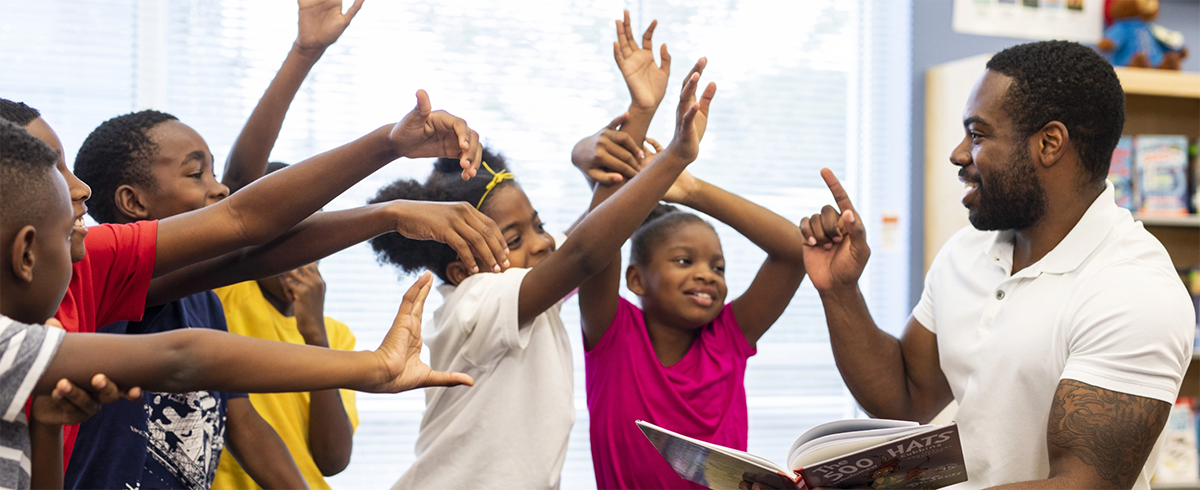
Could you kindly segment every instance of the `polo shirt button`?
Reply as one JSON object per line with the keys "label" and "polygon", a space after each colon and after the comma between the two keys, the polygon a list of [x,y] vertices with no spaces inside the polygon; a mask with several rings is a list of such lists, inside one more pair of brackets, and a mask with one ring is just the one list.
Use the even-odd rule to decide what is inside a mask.
{"label": "polo shirt button", "polygon": [[1002,300],[1005,296],[1005,292],[1001,290],[997,290],[995,294],[995,298],[998,300]]}

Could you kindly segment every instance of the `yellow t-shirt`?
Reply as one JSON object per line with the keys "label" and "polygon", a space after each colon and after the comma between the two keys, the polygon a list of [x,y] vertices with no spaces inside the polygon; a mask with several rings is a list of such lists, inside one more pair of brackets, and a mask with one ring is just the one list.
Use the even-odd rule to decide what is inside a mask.
{"label": "yellow t-shirt", "polygon": [[[295,318],[285,317],[266,300],[256,281],[248,281],[214,290],[223,304],[229,332],[261,339],[305,344],[297,329]],[[314,461],[308,447],[310,394],[306,392],[294,393],[249,394],[250,401],[258,412],[277,432],[289,449],[300,471],[312,489],[330,489]],[[223,450],[212,489],[260,489],[227,450]],[[330,348],[341,350],[354,350],[355,338],[347,325],[326,316],[325,323]],[[358,423],[354,391],[341,390],[346,411],[353,427],[357,427]]]}

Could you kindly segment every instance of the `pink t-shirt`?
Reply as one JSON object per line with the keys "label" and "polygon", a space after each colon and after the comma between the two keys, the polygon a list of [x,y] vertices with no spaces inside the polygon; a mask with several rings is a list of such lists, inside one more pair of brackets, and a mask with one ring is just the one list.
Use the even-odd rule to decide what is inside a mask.
{"label": "pink t-shirt", "polygon": [[612,324],[594,348],[585,353],[587,403],[590,416],[590,440],[598,489],[680,489],[703,488],[680,478],[635,425],[635,420],[645,420],[691,437],[741,450],[746,450],[748,436],[747,407],[744,379],[747,359],[755,353],[737,323],[729,304],[700,334],[682,360],[667,368],[660,364],[651,344],[641,309],[622,298]]}

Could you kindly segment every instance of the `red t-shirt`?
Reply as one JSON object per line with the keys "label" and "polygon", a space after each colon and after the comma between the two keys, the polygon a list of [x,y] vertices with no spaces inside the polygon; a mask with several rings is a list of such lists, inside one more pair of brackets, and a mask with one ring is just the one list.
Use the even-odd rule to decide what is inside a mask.
{"label": "red t-shirt", "polygon": [[[85,242],[86,253],[84,258],[73,265],[73,274],[66,293],[55,316],[68,332],[94,333],[99,327],[118,321],[138,321],[142,319],[147,295],[155,264],[158,221],[140,221],[135,223],[122,225],[105,224],[89,227]],[[71,425],[63,429],[64,455],[64,467],[69,462],[79,426]]]}

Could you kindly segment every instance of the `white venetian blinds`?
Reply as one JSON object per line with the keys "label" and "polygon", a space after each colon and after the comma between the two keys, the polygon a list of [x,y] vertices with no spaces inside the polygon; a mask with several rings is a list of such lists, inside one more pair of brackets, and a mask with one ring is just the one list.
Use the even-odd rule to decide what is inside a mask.
{"label": "white venetian blinds", "polygon": [[[665,143],[670,139],[675,97],[682,78],[699,55],[710,58],[704,79],[719,85],[701,155],[691,169],[694,174],[766,206],[795,222],[831,201],[817,171],[827,166],[843,177],[866,221],[874,253],[862,286],[879,324],[899,327],[907,313],[910,3],[904,2],[809,0],[802,2],[701,0],[695,2],[590,0],[411,2],[368,0],[360,15],[312,71],[293,104],[271,159],[293,162],[343,143],[406,114],[419,87],[428,90],[434,106],[465,118],[494,150],[502,152],[549,228],[563,231],[586,208],[590,193],[568,158],[573,143],[603,126],[627,107],[628,94],[612,59],[613,21],[629,8],[638,34],[654,18],[660,22],[654,41],[668,44],[674,60],[669,92],[649,134]],[[26,101],[41,110],[63,138],[69,163],[85,135],[105,118],[147,106],[172,113],[204,135],[221,168],[231,143],[281,62],[295,36],[295,3],[286,1],[214,0],[0,1],[0,97]],[[786,313],[760,342],[747,374],[751,453],[781,459],[794,437],[817,423],[858,414],[834,366],[819,298],[806,280]],[[337,488],[388,487],[409,465],[424,403],[421,392],[396,395],[359,395],[360,423],[350,468],[330,480]],[[352,326],[360,349],[374,348],[390,323],[402,291],[413,280],[377,264],[368,246],[360,245],[321,262],[328,286],[326,313]],[[572,299],[562,312],[575,343],[577,419],[563,476],[563,488],[593,488],[577,309]],[[731,299],[745,290],[765,254],[727,227],[715,223],[724,243]],[[399,160],[357,185],[325,209],[361,206],[380,187],[397,178],[425,178],[431,162]],[[442,301],[435,293],[426,309],[427,317]]]}

